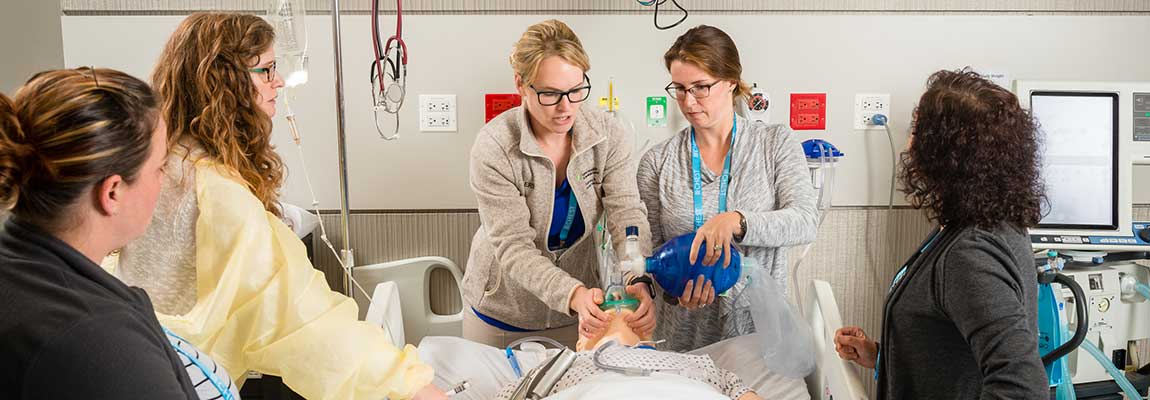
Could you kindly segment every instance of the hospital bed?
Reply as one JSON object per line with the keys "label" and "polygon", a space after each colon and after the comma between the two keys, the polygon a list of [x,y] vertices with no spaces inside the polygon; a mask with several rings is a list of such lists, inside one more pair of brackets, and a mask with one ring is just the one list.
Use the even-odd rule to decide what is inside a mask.
{"label": "hospital bed", "polygon": [[[517,380],[503,349],[499,349],[460,338],[462,312],[452,315],[439,315],[432,312],[429,303],[431,270],[444,267],[458,280],[461,276],[456,266],[447,259],[436,257],[425,257],[356,268],[356,278],[367,288],[373,288],[373,302],[357,298],[367,320],[388,330],[395,343],[418,343],[421,358],[436,370],[435,384],[443,388],[451,387],[463,380],[469,381],[470,388],[452,399],[490,399],[503,386]],[[835,330],[842,326],[841,316],[830,285],[826,281],[812,280],[807,298],[812,300],[803,308],[815,339],[816,371],[805,379],[794,379],[775,374],[747,354],[752,354],[758,338],[752,335],[729,339],[691,352],[709,355],[718,367],[733,371],[764,399],[801,400],[859,400],[867,398],[861,381],[848,364],[837,356],[832,340]],[[548,356],[543,352],[517,351],[522,370],[526,371],[542,362]]]}
{"label": "hospital bed", "polygon": [[462,311],[446,315],[434,313],[431,306],[432,287],[431,276],[435,270],[446,270],[453,277],[457,288],[463,274],[455,263],[443,257],[422,257],[391,262],[357,267],[353,271],[353,277],[367,290],[371,291],[373,300],[369,301],[357,290],[354,297],[360,309],[360,318],[378,324],[387,330],[397,344],[418,344],[424,336],[462,336]]}

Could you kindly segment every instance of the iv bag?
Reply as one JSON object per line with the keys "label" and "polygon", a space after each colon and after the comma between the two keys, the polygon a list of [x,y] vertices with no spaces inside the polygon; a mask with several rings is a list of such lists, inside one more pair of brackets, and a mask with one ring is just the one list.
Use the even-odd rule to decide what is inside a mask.
{"label": "iv bag", "polygon": [[277,54],[277,70],[284,79],[286,87],[294,87],[306,83],[308,79],[307,63],[308,65],[307,48],[308,40],[305,20],[306,12],[302,0],[270,0],[270,7],[267,15],[276,35],[275,47]]}

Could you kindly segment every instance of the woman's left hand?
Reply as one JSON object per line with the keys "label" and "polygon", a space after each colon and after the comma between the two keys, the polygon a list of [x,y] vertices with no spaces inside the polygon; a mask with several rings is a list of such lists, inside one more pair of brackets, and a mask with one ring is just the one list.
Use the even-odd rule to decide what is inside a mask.
{"label": "woman's left hand", "polygon": [[626,317],[626,321],[629,327],[641,337],[649,337],[652,335],[656,325],[656,320],[653,303],[653,300],[650,295],[648,284],[644,282],[626,286],[626,292],[640,301],[640,304],[634,313]]}
{"label": "woman's left hand", "polygon": [[710,219],[696,231],[696,236],[692,243],[689,262],[694,265],[698,263],[697,256],[701,246],[706,246],[706,253],[701,265],[714,265],[722,256],[724,268],[729,266],[731,246],[735,236],[743,234],[740,222],[742,216],[737,212],[732,211],[716,215]]}

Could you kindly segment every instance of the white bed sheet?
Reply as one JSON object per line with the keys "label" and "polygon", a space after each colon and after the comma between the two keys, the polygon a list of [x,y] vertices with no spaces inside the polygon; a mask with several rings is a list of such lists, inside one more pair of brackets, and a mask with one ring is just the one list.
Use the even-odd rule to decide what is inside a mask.
{"label": "white bed sheet", "polygon": [[641,400],[657,400],[680,399],[705,400],[729,400],[728,397],[718,392],[709,385],[671,374],[655,373],[649,376],[626,376],[619,374],[601,374],[586,380],[574,386],[548,397],[552,400],[614,400],[618,399]]}
{"label": "white bed sheet", "polygon": [[[432,366],[436,373],[434,384],[442,388],[448,388],[464,380],[470,381],[470,388],[452,399],[486,400],[493,398],[503,386],[517,380],[503,350],[455,337],[424,337],[419,346],[419,353],[422,360]],[[765,399],[794,400],[810,400],[804,380],[785,377],[771,372],[760,362],[756,363],[754,357],[746,357],[748,346],[752,345],[754,337],[744,336],[723,341],[692,352],[694,354],[709,354],[718,367],[733,371],[749,386]],[[526,372],[538,365],[548,354],[531,351],[515,351],[522,370]],[[677,398],[665,396],[661,399]]]}

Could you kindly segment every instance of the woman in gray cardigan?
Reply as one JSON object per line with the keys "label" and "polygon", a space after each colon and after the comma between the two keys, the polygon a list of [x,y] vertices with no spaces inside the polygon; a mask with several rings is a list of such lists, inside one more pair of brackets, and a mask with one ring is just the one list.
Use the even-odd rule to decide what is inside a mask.
{"label": "woman in gray cardigan", "polygon": [[[620,255],[626,227],[635,225],[641,232],[641,251],[649,252],[648,227],[634,181],[634,167],[621,123],[603,112],[579,106],[590,96],[589,61],[576,35],[561,21],[550,20],[531,26],[516,44],[511,59],[523,105],[505,112],[481,128],[471,153],[470,180],[477,199],[482,225],[474,237],[461,289],[470,311],[464,314],[463,337],[500,348],[523,336],[550,336],[574,349],[578,336],[594,337],[606,329],[610,318],[597,307],[603,302],[602,278],[598,276],[597,245],[592,231],[604,214]],[[641,300],[640,308],[626,320],[636,332],[652,332],[655,324],[649,278],[634,276],[626,290]]]}
{"label": "woman in gray cardigan", "polygon": [[1045,399],[1049,397],[1046,375],[1037,348],[1037,283],[1035,263],[1026,229],[1036,225],[1041,218],[1042,184],[1039,174],[1038,144],[1035,123],[1012,93],[968,70],[936,72],[929,80],[928,88],[917,105],[907,155],[902,162],[901,179],[911,203],[939,225],[895,276],[885,305],[881,341],[871,340],[859,327],[845,327],[836,332],[835,343],[840,357],[876,370],[878,399]]}
{"label": "woman in gray cardigan", "polygon": [[[752,122],[734,115],[734,102],[746,98],[750,88],[742,81],[738,51],[729,36],[719,29],[703,25],[692,29],[680,36],[663,57],[673,82],[666,88],[691,126],[649,150],[642,158],[638,172],[640,194],[647,208],[653,243],[658,244],[693,231],[697,233],[693,247],[707,249],[705,260],[691,260],[711,264],[723,257],[725,264],[732,245],[737,245],[743,255],[754,260],[785,288],[787,265],[784,248],[814,241],[817,223],[816,197],[801,147],[792,131],[783,126]],[[755,332],[746,299],[735,302],[745,285],[741,282],[717,300],[709,282],[690,282],[682,298],[666,298],[658,304],[658,323],[655,338],[667,340],[663,350],[689,351],[732,337]]]}

